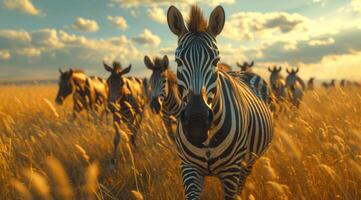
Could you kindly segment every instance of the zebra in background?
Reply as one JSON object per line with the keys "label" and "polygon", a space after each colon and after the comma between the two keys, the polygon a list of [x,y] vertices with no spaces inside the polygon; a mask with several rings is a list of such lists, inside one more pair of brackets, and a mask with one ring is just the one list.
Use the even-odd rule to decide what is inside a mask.
{"label": "zebra in background", "polygon": [[130,138],[131,144],[136,148],[135,138],[138,131],[140,127],[140,123],[142,119],[144,106],[146,101],[146,94],[144,88],[143,81],[140,79],[132,77],[124,77],[125,74],[129,73],[131,69],[131,64],[126,68],[122,69],[120,65],[112,65],[115,67],[111,67],[104,62],[103,63],[105,70],[111,73],[107,80],[109,88],[108,97],[109,95],[108,106],[113,115],[113,120],[115,132],[114,143],[114,147],[111,158],[111,166],[115,165],[116,161],[116,157],[118,145],[120,140],[120,129],[119,127],[121,122],[124,122],[127,126],[131,133]]}
{"label": "zebra in background", "polygon": [[254,64],[253,60],[249,65],[248,62],[244,62],[243,66],[237,62],[236,64],[240,69],[240,71],[235,71],[227,72],[231,75],[238,78],[242,81],[245,82],[258,97],[267,104],[271,106],[272,103],[274,98],[273,97],[270,91],[270,89],[266,81],[259,75],[251,71]]}
{"label": "zebra in background", "polygon": [[278,68],[275,65],[272,70],[269,66],[267,70],[271,73],[270,78],[270,82],[272,91],[276,98],[278,102],[282,102],[282,101],[286,100],[287,96],[286,85],[284,77],[280,73],[282,69],[280,65]]}
{"label": "zebra in background", "polygon": [[249,64],[248,62],[244,62],[243,64],[238,63],[238,62],[236,63],[237,67],[238,67],[242,70],[240,71],[246,73],[248,72],[252,72],[253,71],[252,68],[254,64],[254,61],[253,61]]}
{"label": "zebra in background", "polygon": [[79,113],[83,110],[96,114],[99,109],[103,108],[101,115],[107,112],[106,105],[107,99],[108,87],[106,83],[103,79],[93,76],[89,77],[81,70],[73,69],[63,72],[60,68],[59,71],[60,75],[59,82],[59,87],[57,95],[55,100],[58,105],[62,105],[64,101],[68,96],[73,95],[73,118],[75,119],[78,113]]}
{"label": "zebra in background", "polygon": [[150,91],[150,104],[151,108],[155,113],[160,114],[168,132],[168,136],[174,141],[175,131],[173,127],[175,127],[179,113],[181,109],[181,104],[177,87],[177,83],[176,76],[169,68],[169,60],[166,55],[162,58],[157,57],[152,60],[147,56],[144,57],[144,62],[146,67],[152,71],[149,83]]}
{"label": "zebra in background", "polygon": [[296,70],[292,69],[290,72],[287,68],[286,70],[288,74],[287,78],[286,79],[286,87],[288,91],[289,99],[292,104],[298,108],[302,99],[303,95],[303,91],[305,90],[305,85],[303,81],[297,74],[299,72],[299,68],[297,66]]}
{"label": "zebra in background", "polygon": [[307,89],[311,91],[313,91],[315,87],[314,84],[315,77],[312,77],[308,80],[307,85]]}
{"label": "zebra in background", "polygon": [[221,6],[216,7],[211,13],[208,25],[200,9],[196,6],[192,6],[187,27],[184,23],[183,16],[176,7],[172,6],[168,9],[167,17],[168,25],[173,33],[178,36],[178,46],[175,53],[177,65],[177,81],[183,104],[177,128],[177,133],[175,138],[178,154],[181,159],[181,169],[186,199],[198,199],[202,190],[205,176],[218,176],[223,183],[225,199],[234,199],[238,190],[243,187],[245,181],[258,157],[262,155],[270,144],[273,134],[273,118],[268,106],[255,95],[246,84],[234,78],[222,70],[218,70],[219,52],[215,38],[221,33],[225,20],[225,13]]}

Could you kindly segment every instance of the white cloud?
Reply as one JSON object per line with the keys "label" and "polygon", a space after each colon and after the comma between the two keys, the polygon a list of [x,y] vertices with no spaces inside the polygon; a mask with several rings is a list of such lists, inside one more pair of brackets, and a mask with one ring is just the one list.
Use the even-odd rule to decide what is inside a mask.
{"label": "white cloud", "polygon": [[162,24],[166,24],[167,22],[167,18],[165,14],[165,12],[162,8],[158,7],[153,7],[148,9],[148,16],[153,20]]}
{"label": "white cloud", "polygon": [[25,48],[17,50],[16,49],[16,54],[27,57],[39,57],[41,54],[41,50],[36,48]]}
{"label": "white cloud", "polygon": [[316,79],[329,79],[333,78],[338,79],[348,78],[346,79],[360,80],[361,68],[360,69],[361,57],[361,51],[358,51],[347,54],[337,55],[330,55],[324,56],[320,62],[313,63],[307,64],[300,64],[300,73],[302,70],[302,75],[307,77],[316,76]]}
{"label": "white cloud", "polygon": [[310,4],[320,4],[321,6],[325,6],[328,0],[311,0],[307,3]]}
{"label": "white cloud", "polygon": [[160,37],[154,34],[148,29],[144,29],[142,33],[138,36],[133,38],[134,41],[140,44],[145,45],[150,45],[157,46],[159,45],[161,41]]}
{"label": "white cloud", "polygon": [[112,24],[114,26],[120,29],[120,30],[124,30],[128,28],[128,26],[127,22],[124,17],[120,16],[108,16],[107,18]]}
{"label": "white cloud", "polygon": [[361,14],[361,0],[350,0],[352,1],[346,4],[346,5],[339,8],[338,10],[339,12],[348,13],[352,13]]}
{"label": "white cloud", "polygon": [[3,4],[5,8],[12,10],[18,10],[27,14],[32,15],[40,15],[42,14],[41,11],[32,4],[31,0],[4,0]]}
{"label": "white cloud", "polygon": [[9,50],[0,50],[0,60],[9,60],[11,58],[11,54],[10,54]]}
{"label": "white cloud", "polygon": [[352,0],[352,2],[350,4],[353,11],[357,13],[361,14],[361,0]]}
{"label": "white cloud", "polygon": [[335,42],[335,40],[333,38],[329,37],[330,38],[316,39],[311,40],[307,43],[311,46],[318,46],[327,45],[334,44]]}
{"label": "white cloud", "polygon": [[85,19],[81,17],[78,17],[75,23],[73,24],[73,28],[77,29],[78,30],[84,32],[95,32],[99,30],[98,24],[95,20]]}
{"label": "white cloud", "polygon": [[[130,8],[142,6],[168,6],[170,5],[168,0],[109,0],[110,3],[107,5],[112,6],[117,5],[124,8]],[[222,4],[232,4],[236,1],[234,0],[205,0],[201,1],[193,0],[173,0],[172,3],[173,5],[182,6],[186,6],[197,3],[199,4],[211,6],[213,7]]]}
{"label": "white cloud", "polygon": [[59,39],[57,33],[58,32],[54,29],[40,29],[42,30],[38,30],[31,33],[32,43],[33,44],[36,46],[41,47],[60,48],[64,45],[59,41]]}
{"label": "white cloud", "polygon": [[308,19],[305,17],[296,13],[292,14],[284,12],[271,12],[267,13],[253,12],[239,12],[231,15],[225,24],[225,28],[222,34],[226,38],[234,40],[254,40],[255,38],[266,37],[270,38],[270,36],[274,38],[282,34],[289,34],[296,31],[300,31],[304,32],[307,25]]}
{"label": "white cloud", "polygon": [[29,33],[23,30],[11,30],[5,29],[7,30],[0,30],[0,37],[2,37],[10,40],[25,41],[30,41],[31,39],[31,37]]}

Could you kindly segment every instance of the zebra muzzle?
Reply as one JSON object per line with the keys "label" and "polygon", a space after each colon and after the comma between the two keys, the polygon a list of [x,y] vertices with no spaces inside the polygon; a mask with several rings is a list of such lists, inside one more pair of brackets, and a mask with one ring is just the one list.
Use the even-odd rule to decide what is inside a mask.
{"label": "zebra muzzle", "polygon": [[208,136],[208,132],[213,122],[213,112],[211,108],[210,109],[200,96],[194,96],[189,102],[184,109],[181,114],[181,120],[183,131],[188,139],[193,142],[202,143],[207,140]]}

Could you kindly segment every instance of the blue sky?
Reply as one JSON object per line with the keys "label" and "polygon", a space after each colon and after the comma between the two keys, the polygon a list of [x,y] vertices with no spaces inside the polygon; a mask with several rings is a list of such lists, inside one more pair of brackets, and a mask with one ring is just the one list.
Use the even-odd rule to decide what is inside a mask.
{"label": "blue sky", "polygon": [[[55,79],[58,75],[57,69],[81,68],[93,75],[107,76],[101,65],[102,60],[110,62],[115,59],[120,61],[123,65],[133,64],[132,75],[145,76],[149,74],[143,63],[144,55],[154,56],[168,54],[172,61],[177,38],[170,31],[166,23],[166,13],[171,1],[159,0],[69,0],[64,1],[52,0],[0,0],[0,80],[10,80]],[[222,61],[234,66],[236,62],[256,60],[256,71],[266,76],[267,66],[280,65],[287,67],[299,66],[301,75],[306,78],[314,76],[324,79],[338,78],[361,79],[361,43],[360,39],[361,27],[361,0],[279,0],[275,1],[265,0],[206,0],[197,2],[207,17],[216,5],[221,4],[226,12],[226,25],[223,32],[218,38]],[[185,16],[194,0],[174,0],[173,2]]]}

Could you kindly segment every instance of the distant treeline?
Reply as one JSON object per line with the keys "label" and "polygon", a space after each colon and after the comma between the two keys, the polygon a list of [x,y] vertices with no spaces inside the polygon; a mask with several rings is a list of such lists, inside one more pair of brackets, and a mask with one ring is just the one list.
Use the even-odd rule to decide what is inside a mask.
{"label": "distant treeline", "polygon": [[53,84],[58,82],[59,81],[55,79],[51,79],[49,80],[24,80],[8,81],[0,81],[0,85],[26,85],[33,84],[31,85],[44,84]]}

